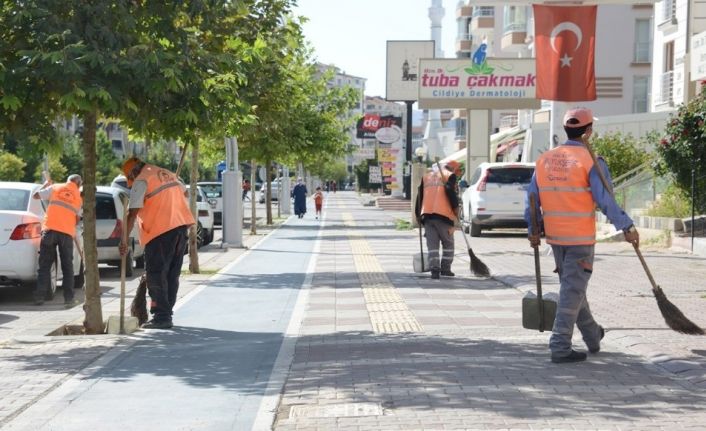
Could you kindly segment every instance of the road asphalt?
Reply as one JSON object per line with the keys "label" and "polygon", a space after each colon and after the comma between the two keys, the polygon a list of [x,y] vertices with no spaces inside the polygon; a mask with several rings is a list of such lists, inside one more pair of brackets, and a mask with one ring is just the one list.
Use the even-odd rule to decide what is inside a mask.
{"label": "road asphalt", "polygon": [[[245,236],[248,248],[204,251],[200,267],[220,270],[215,275],[184,276],[173,330],[142,330],[128,336],[46,336],[50,329],[81,318],[81,309],[53,311],[52,316],[5,336],[0,319],[0,428],[11,430],[123,430],[257,430],[572,429],[706,429],[706,337],[680,335],[666,328],[637,259],[625,243],[599,243],[588,297],[595,317],[608,329],[599,353],[578,364],[551,364],[547,345],[549,334],[521,328],[521,299],[525,292],[534,288],[534,264],[524,232],[517,230],[490,231],[470,240],[475,253],[491,268],[492,278],[477,278],[470,274],[467,249],[459,231],[456,235],[455,277],[431,280],[428,273],[413,273],[411,256],[419,250],[417,231],[402,227],[409,214],[364,206],[364,199],[350,191],[327,194],[323,221],[310,212],[302,219],[293,217],[266,235]],[[666,295],[693,321],[705,328],[706,258],[646,245],[643,251]],[[558,290],[552,259],[544,245],[541,261],[544,291]],[[117,313],[116,295],[105,295],[105,315]],[[575,348],[587,350],[577,334]]]}

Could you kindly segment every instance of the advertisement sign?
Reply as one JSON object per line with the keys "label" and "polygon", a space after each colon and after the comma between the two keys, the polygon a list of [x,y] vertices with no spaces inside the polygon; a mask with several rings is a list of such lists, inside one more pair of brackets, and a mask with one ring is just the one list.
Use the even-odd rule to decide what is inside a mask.
{"label": "advertisement sign", "polygon": [[369,178],[368,182],[372,184],[377,184],[382,183],[381,167],[377,166],[369,166]]}
{"label": "advertisement sign", "polygon": [[361,118],[359,119],[356,125],[356,137],[359,139],[372,139],[376,138],[376,132],[382,128],[389,128],[395,126],[401,129],[402,125],[402,117],[398,117],[391,115],[381,116],[378,114],[366,114]]}
{"label": "advertisement sign", "polygon": [[419,95],[418,101],[420,109],[539,109],[541,100],[536,99],[536,81],[535,58],[486,58],[479,65],[470,59],[420,59],[420,75],[418,83]]}
{"label": "advertisement sign", "polygon": [[378,129],[375,133],[375,138],[379,141],[383,143],[394,143],[400,140],[402,136],[402,131],[400,127],[394,125],[390,127],[385,127]]}
{"label": "advertisement sign", "polygon": [[424,58],[433,58],[435,54],[435,48],[434,41],[430,40],[426,41],[387,41],[386,98],[389,101],[412,101],[417,100],[417,84],[420,74],[418,69],[419,65],[419,59]]}
{"label": "advertisement sign", "polygon": [[391,151],[389,150],[391,149],[378,149],[378,160],[381,162],[395,162],[397,159],[396,153]]}
{"label": "advertisement sign", "polygon": [[355,157],[362,159],[374,159],[375,157],[375,149],[373,148],[359,148],[355,153]]}

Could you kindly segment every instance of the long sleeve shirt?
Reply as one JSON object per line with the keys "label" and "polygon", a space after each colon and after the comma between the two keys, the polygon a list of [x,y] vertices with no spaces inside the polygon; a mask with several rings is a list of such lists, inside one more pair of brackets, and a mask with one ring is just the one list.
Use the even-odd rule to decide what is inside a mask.
{"label": "long sleeve shirt", "polygon": [[[612,179],[607,165],[601,157],[597,157],[598,165],[594,165],[589,172],[589,184],[594,201],[612,224],[619,230],[626,230],[633,224],[633,220],[621,209],[615,200],[613,196],[604,186],[597,171],[599,166],[612,189]],[[541,203],[535,174],[532,178],[528,188],[525,200],[525,209],[524,218],[528,225],[528,234],[536,234],[531,226],[529,199],[530,194],[534,193],[536,197],[536,217],[538,225],[542,225]],[[583,146],[583,143],[571,140],[567,140],[564,145],[579,146]]]}

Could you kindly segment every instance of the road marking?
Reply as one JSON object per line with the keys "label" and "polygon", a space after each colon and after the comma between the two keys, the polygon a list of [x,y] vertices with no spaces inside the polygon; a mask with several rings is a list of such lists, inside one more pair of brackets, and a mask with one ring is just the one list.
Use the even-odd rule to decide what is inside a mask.
{"label": "road marking", "polygon": [[[422,327],[384,271],[369,244],[358,232],[351,230],[346,232],[350,239],[351,247],[354,259],[354,263],[360,280],[366,304],[374,333],[422,332]],[[355,227],[355,221],[350,213],[345,213],[342,216],[345,226]]]}

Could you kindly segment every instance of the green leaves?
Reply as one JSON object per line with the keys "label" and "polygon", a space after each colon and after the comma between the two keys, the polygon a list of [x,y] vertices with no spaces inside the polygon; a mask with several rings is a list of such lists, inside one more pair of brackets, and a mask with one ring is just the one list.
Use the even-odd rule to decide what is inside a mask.
{"label": "green leaves", "polygon": [[23,105],[18,97],[9,95],[4,95],[0,100],[0,104],[5,110],[16,111]]}

